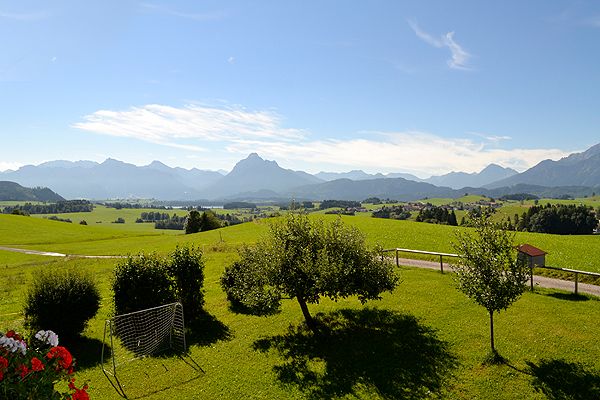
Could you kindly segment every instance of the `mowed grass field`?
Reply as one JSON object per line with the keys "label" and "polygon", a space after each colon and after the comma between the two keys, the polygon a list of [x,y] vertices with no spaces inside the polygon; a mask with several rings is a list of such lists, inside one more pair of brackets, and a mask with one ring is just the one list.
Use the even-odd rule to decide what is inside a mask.
{"label": "mowed grass field", "polygon": [[[0,245],[79,254],[134,254],[140,251],[168,252],[181,243],[192,243],[204,249],[206,310],[213,317],[189,334],[190,356],[204,371],[197,372],[177,357],[151,358],[130,363],[120,371],[126,391],[131,398],[228,399],[406,398],[489,399],[545,399],[539,388],[565,387],[560,379],[599,382],[600,344],[597,339],[597,322],[600,317],[600,300],[544,290],[526,294],[510,308],[496,317],[496,346],[508,360],[508,365],[493,366],[482,364],[488,350],[488,315],[457,290],[451,275],[418,269],[398,268],[402,282],[394,293],[386,293],[381,300],[368,303],[364,308],[355,297],[335,302],[326,300],[310,307],[313,314],[320,313],[337,327],[328,336],[317,338],[302,330],[302,316],[297,303],[284,300],[281,313],[266,318],[236,314],[230,310],[218,281],[223,269],[237,257],[236,249],[244,243],[252,243],[267,231],[269,219],[186,236],[180,232],[143,231],[101,224],[84,226],[28,217],[0,215]],[[89,271],[99,283],[102,295],[102,307],[85,332],[86,342],[72,349],[80,364],[77,375],[78,383],[88,382],[93,399],[113,399],[118,397],[101,371],[99,364],[104,322],[112,312],[110,284],[116,260],[43,257],[0,251],[0,330],[22,329],[22,308],[27,288],[37,270],[75,268]],[[366,236],[370,244],[449,252],[456,228],[412,222],[353,217],[343,217],[345,222],[356,225]],[[600,237],[555,237],[550,235],[520,234],[517,238],[550,251],[549,260],[568,266],[600,270],[596,257],[581,254],[598,254]],[[317,216],[331,221],[337,216]]]}

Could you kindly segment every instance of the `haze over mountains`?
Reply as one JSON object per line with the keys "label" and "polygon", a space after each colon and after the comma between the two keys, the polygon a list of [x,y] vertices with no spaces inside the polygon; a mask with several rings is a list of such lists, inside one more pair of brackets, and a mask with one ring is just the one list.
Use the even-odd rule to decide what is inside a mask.
{"label": "haze over mountains", "polygon": [[357,170],[344,173],[323,172],[313,175],[304,172],[281,168],[276,161],[263,160],[256,152],[238,162],[229,173],[196,169],[172,168],[158,161],[145,166],[138,166],[109,158],[101,163],[89,161],[53,161],[34,166],[30,165],[22,167],[17,170],[0,173],[0,180],[11,181],[30,187],[48,187],[66,198],[107,199],[145,198],[163,200],[200,200],[301,198],[319,200],[335,198],[358,200],[373,196],[403,200],[416,200],[425,197],[457,197],[466,192],[497,196],[504,194],[528,192],[547,195],[560,194],[582,195],[591,192],[600,186],[600,143],[581,153],[576,153],[557,161],[546,160],[522,173],[493,164],[476,173],[453,172],[424,179],[406,173],[370,174]]}

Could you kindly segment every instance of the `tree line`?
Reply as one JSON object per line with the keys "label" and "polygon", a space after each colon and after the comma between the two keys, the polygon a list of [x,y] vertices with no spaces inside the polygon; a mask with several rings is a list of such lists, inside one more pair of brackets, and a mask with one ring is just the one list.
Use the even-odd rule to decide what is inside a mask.
{"label": "tree line", "polygon": [[38,204],[26,203],[22,205],[8,206],[4,207],[2,212],[5,214],[17,214],[15,213],[24,214],[51,214],[66,213],[89,212],[93,211],[93,204],[86,200],[68,200],[64,201],[59,201],[55,203],[43,204]]}
{"label": "tree line", "polygon": [[376,218],[382,218],[391,219],[404,220],[410,218],[411,214],[408,210],[401,206],[394,205],[392,206],[384,206],[379,210],[372,212],[372,216]]}
{"label": "tree line", "polygon": [[503,228],[509,230],[568,235],[573,235],[592,234],[594,230],[598,227],[598,215],[592,208],[584,205],[561,205],[548,204],[546,205],[535,205],[531,207],[520,216],[516,213],[512,221],[509,216],[504,223]]}
{"label": "tree line", "polygon": [[444,224],[454,226],[458,225],[456,217],[454,210],[449,211],[444,207],[431,206],[421,209],[416,219],[417,222],[423,222],[439,224]]}

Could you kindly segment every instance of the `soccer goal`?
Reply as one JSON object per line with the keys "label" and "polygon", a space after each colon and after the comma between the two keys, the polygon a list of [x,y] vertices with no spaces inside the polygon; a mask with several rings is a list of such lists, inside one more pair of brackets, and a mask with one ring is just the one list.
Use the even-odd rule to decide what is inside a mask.
{"label": "soccer goal", "polygon": [[[105,322],[103,343],[101,357],[101,363],[104,374],[121,397],[127,398],[118,374],[118,368],[124,364],[143,357],[153,356],[166,352],[172,352],[180,355],[186,352],[185,326],[184,321],[183,307],[179,302],[164,305],[117,316]],[[110,345],[110,351],[105,347]]]}

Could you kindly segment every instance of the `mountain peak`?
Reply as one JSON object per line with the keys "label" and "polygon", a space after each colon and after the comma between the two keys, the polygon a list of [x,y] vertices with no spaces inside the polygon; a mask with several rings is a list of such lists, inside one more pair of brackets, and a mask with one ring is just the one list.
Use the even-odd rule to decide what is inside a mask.
{"label": "mountain peak", "polygon": [[234,167],[230,173],[231,174],[239,173],[241,171],[250,170],[263,167],[280,168],[276,161],[265,160],[256,153],[250,153],[247,158],[239,161]]}
{"label": "mountain peak", "polygon": [[254,152],[252,153],[250,153],[246,159],[247,160],[252,160],[254,159],[264,161],[258,154],[259,153]]}

